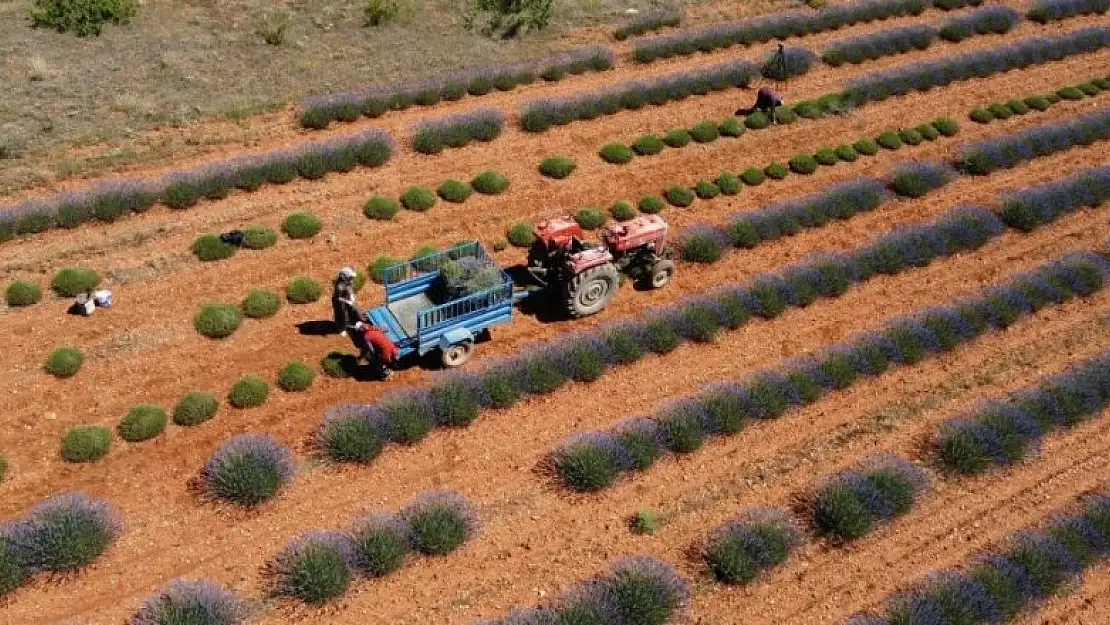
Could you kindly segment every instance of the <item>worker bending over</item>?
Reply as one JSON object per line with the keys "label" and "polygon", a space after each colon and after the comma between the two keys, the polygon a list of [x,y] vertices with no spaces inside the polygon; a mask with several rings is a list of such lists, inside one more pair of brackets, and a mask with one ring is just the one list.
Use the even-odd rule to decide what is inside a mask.
{"label": "worker bending over", "polygon": [[354,331],[350,336],[352,341],[359,350],[358,361],[365,360],[369,366],[376,370],[375,373],[382,379],[388,379],[392,373],[390,366],[396,361],[398,353],[397,347],[381,329],[371,324],[358,321],[353,326]]}

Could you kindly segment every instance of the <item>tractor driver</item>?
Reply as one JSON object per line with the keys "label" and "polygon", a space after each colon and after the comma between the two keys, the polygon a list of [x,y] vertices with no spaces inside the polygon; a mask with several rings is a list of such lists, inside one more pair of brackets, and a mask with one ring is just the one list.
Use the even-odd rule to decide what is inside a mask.
{"label": "tractor driver", "polygon": [[396,361],[398,353],[397,347],[381,329],[371,324],[357,321],[354,325],[350,338],[359,351],[358,361],[365,360],[375,371],[381,379],[388,379],[392,373],[390,366]]}

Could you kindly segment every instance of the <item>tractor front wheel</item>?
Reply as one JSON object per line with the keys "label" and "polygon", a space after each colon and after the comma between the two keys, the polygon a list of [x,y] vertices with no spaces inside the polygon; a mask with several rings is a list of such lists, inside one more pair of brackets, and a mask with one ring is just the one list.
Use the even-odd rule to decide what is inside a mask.
{"label": "tractor front wheel", "polygon": [[571,281],[566,284],[565,291],[565,297],[567,312],[573,317],[582,317],[594,314],[604,309],[613,298],[619,285],[619,274],[615,266],[611,263],[601,265],[590,268],[574,276]]}
{"label": "tractor front wheel", "polygon": [[474,350],[474,343],[469,340],[449,346],[446,350],[442,350],[441,359],[443,365],[448,368],[454,368],[463,365],[470,357]]}
{"label": "tractor front wheel", "polygon": [[652,288],[661,288],[669,284],[673,278],[675,271],[675,266],[673,262],[668,260],[659,260],[651,267],[650,284]]}

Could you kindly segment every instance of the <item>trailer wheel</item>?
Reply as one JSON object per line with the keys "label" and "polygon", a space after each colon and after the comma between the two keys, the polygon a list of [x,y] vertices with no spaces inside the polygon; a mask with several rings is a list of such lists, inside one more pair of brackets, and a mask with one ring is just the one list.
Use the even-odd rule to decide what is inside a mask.
{"label": "trailer wheel", "polygon": [[597,313],[606,307],[614,296],[619,284],[619,275],[615,265],[607,263],[586,270],[574,276],[571,281],[566,284],[565,291],[565,297],[567,312],[573,317],[582,317]]}
{"label": "trailer wheel", "polygon": [[452,368],[458,367],[464,364],[470,357],[474,350],[474,343],[471,341],[463,341],[463,342],[452,345],[441,352],[441,359],[442,363],[445,367]]}
{"label": "trailer wheel", "polygon": [[652,288],[661,288],[669,284],[673,278],[675,271],[675,266],[673,262],[668,260],[660,260],[651,267],[650,282]]}

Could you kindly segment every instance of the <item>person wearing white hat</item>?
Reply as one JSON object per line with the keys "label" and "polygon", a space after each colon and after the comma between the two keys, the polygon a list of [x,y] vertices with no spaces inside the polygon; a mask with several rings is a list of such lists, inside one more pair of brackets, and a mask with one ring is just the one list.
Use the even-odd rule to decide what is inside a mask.
{"label": "person wearing white hat", "polygon": [[359,320],[359,313],[355,300],[355,284],[356,274],[355,270],[349,267],[343,267],[339,271],[333,284],[332,303],[335,327],[340,331],[341,336],[347,336],[348,329],[354,326]]}

